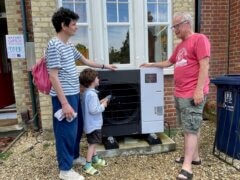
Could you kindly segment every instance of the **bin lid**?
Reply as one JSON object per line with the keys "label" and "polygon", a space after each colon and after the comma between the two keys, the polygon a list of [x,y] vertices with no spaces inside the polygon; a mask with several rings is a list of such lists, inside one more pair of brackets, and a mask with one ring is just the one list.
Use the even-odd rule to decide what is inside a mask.
{"label": "bin lid", "polygon": [[212,78],[210,82],[215,84],[216,85],[220,84],[233,85],[240,85],[240,75],[225,75],[217,77],[213,79]]}

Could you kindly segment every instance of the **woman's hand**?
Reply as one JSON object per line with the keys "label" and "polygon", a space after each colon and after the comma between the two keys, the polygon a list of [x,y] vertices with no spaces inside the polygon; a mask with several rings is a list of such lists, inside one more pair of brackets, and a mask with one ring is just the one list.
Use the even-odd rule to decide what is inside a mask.
{"label": "woman's hand", "polygon": [[117,68],[117,66],[113,65],[104,65],[104,68],[107,69],[115,71]]}

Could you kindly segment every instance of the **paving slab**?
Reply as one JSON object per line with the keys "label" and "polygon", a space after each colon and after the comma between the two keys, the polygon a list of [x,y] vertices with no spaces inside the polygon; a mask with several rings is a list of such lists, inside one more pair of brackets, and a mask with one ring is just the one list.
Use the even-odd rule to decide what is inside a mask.
{"label": "paving slab", "polygon": [[102,157],[109,157],[122,156],[126,156],[140,154],[152,154],[166,152],[174,151],[176,148],[176,143],[169,137],[164,133],[159,133],[158,136],[161,139],[162,143],[162,144],[153,145],[149,145],[149,144],[146,140],[142,139],[130,138],[128,137],[118,142],[119,146],[119,148],[118,149],[114,149],[106,150],[104,146],[105,145],[98,145],[96,150],[99,156],[100,155]]}

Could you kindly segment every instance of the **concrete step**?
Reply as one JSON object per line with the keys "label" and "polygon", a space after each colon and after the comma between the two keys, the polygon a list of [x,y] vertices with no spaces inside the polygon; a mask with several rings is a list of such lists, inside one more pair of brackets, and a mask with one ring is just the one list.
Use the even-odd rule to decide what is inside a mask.
{"label": "concrete step", "polygon": [[12,125],[0,127],[0,133],[4,133],[8,132],[17,131],[23,130],[23,127],[18,124],[14,125]]}
{"label": "concrete step", "polygon": [[10,108],[8,109],[0,109],[0,113],[7,113],[12,112],[16,112],[16,108]]}
{"label": "concrete step", "polygon": [[3,113],[0,113],[0,127],[10,126],[18,124],[17,115],[17,113],[15,112],[7,112]]}
{"label": "concrete step", "polygon": [[106,150],[104,146],[105,145],[98,145],[96,150],[99,155],[103,157],[125,156],[131,155],[142,154],[152,154],[165,152],[174,151],[176,148],[176,143],[169,137],[164,133],[159,133],[158,136],[162,142],[162,144],[153,145],[149,145],[149,144],[146,140],[142,139],[132,139],[126,138],[118,143],[119,145],[119,149],[114,149]]}

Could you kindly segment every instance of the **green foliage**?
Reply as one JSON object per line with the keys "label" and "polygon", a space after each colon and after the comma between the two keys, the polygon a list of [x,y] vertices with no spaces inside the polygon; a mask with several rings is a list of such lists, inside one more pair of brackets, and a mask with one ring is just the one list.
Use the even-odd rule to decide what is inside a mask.
{"label": "green foliage", "polygon": [[9,151],[8,152],[2,153],[0,153],[0,160],[5,160],[13,153]]}
{"label": "green foliage", "polygon": [[46,143],[44,144],[43,145],[43,150],[46,150],[48,148],[50,148],[48,147],[52,144]]}
{"label": "green foliage", "polygon": [[110,48],[109,54],[110,64],[116,63],[125,64],[129,63],[130,58],[129,47],[129,32],[127,32],[125,41],[122,42],[122,48],[121,46],[120,51],[116,49],[113,48],[115,47],[111,47],[111,50]]}

